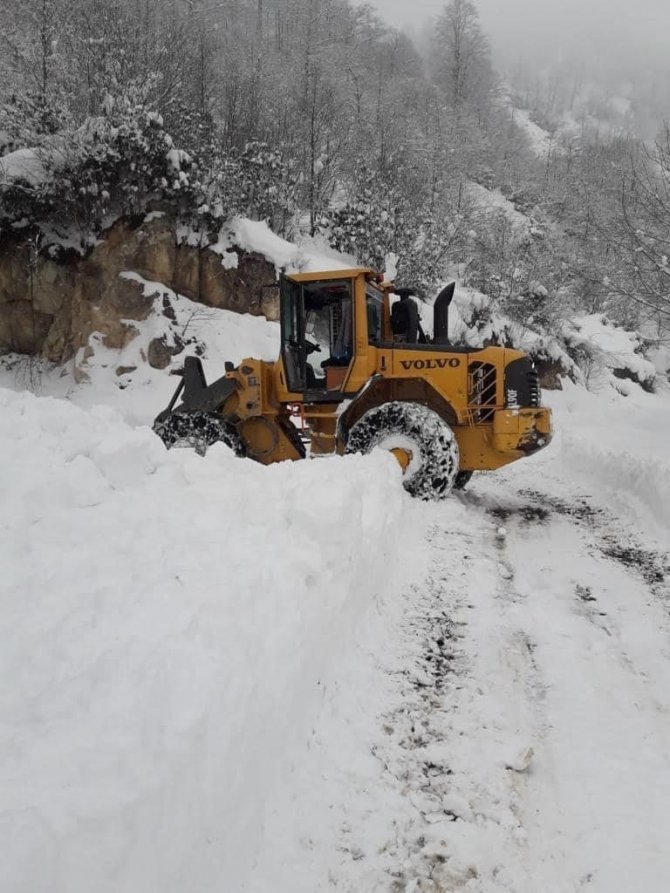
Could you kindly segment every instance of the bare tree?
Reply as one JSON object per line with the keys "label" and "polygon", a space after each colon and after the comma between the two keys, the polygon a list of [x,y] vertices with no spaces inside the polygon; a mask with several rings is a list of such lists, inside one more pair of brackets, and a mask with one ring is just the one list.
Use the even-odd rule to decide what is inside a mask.
{"label": "bare tree", "polygon": [[660,333],[670,330],[670,125],[666,123],[654,147],[649,149],[632,144],[626,169],[617,180],[616,210],[609,217],[594,222],[595,235],[601,248],[600,263],[594,263],[594,279],[611,302],[615,303],[632,324],[641,317],[655,322]]}
{"label": "bare tree", "polygon": [[461,109],[466,103],[472,106],[489,96],[493,83],[489,44],[480,26],[476,6],[469,0],[451,0],[437,19],[433,51],[434,57],[435,80],[445,92],[448,103],[455,109]]}

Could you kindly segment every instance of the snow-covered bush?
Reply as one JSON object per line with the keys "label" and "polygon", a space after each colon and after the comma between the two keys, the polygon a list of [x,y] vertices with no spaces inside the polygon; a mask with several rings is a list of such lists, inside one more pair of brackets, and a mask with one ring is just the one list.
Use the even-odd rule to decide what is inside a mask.
{"label": "snow-covered bush", "polygon": [[38,146],[62,130],[73,124],[65,104],[59,101],[48,100],[31,90],[24,94],[12,95],[9,101],[0,106],[0,156],[28,146]]}
{"label": "snow-covered bush", "polygon": [[333,208],[322,216],[320,229],[326,234],[332,247],[356,257],[359,263],[383,270],[385,258],[391,253],[397,256],[397,281],[412,286],[416,294],[429,296],[445,276],[445,272],[457,249],[466,239],[467,215],[449,206],[450,194],[443,195],[440,203],[431,208],[429,192],[415,185],[412,190],[401,176],[402,166],[396,169],[395,177],[391,179],[361,164],[356,179],[348,190],[349,196],[341,207]]}
{"label": "snow-covered bush", "polygon": [[657,373],[653,364],[643,356],[644,345],[639,335],[614,324],[603,313],[577,317],[563,327],[562,336],[568,353],[581,370],[587,386],[596,390],[604,384],[610,384],[623,394],[629,393],[631,384],[642,387],[647,392],[655,391]]}
{"label": "snow-covered bush", "polygon": [[332,247],[339,251],[355,256],[359,263],[381,270],[386,254],[392,251],[401,254],[406,245],[407,223],[405,215],[407,210],[401,196],[386,184],[378,174],[362,166],[359,174],[349,191],[349,196],[342,206],[330,210],[321,217],[320,228],[327,236]]}
{"label": "snow-covered bush", "polygon": [[[83,247],[117,216],[142,213],[152,199],[170,199],[185,207],[192,207],[200,189],[197,170],[186,153],[175,148],[171,136],[166,132],[161,118],[145,101],[146,90],[137,88],[106,99],[103,115],[89,118],[75,130],[66,128],[44,137],[40,145],[17,151],[0,158],[0,182],[3,198],[0,214],[0,226],[8,228],[25,221],[46,229],[56,237],[77,233]],[[31,152],[41,165],[41,176],[35,175],[35,166],[27,175],[25,167],[17,167],[16,161],[24,158]]]}
{"label": "snow-covered bush", "polygon": [[6,146],[15,150],[0,156],[0,184],[3,200],[0,210],[0,231],[30,224],[44,230],[52,243],[66,241],[85,249],[116,217],[143,214],[152,203],[167,206],[174,216],[196,225],[201,230],[212,233],[219,231],[222,219],[238,214],[267,221],[277,233],[285,233],[295,213],[298,178],[294,167],[289,164],[280,150],[255,140],[239,150],[225,148],[213,138],[203,144],[194,139],[197,151],[194,155],[179,147],[148,99],[147,87],[107,95],[102,115],[87,118],[81,126],[44,131],[36,144],[24,148],[28,133],[35,141],[35,128],[10,127],[4,131]]}
{"label": "snow-covered bush", "polygon": [[210,157],[200,157],[200,167],[204,170],[201,179],[202,201],[199,211],[200,219],[205,228],[218,229],[222,214],[236,214],[267,222],[274,232],[283,236],[289,234],[290,225],[297,209],[297,196],[299,185],[299,178],[295,165],[291,163],[280,147],[272,147],[264,142],[254,140],[247,143],[240,149],[227,149],[220,144],[212,148]]}

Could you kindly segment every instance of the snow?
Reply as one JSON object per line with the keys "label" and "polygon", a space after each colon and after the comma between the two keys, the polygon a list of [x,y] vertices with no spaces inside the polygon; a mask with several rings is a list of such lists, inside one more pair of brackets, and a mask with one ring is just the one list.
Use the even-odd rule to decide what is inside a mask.
{"label": "snow", "polygon": [[513,107],[512,112],[513,120],[524,132],[529,139],[530,144],[533,151],[538,157],[545,158],[551,153],[554,142],[550,133],[542,128],[530,119],[530,110]]}
{"label": "snow", "polygon": [[3,890],[10,891],[182,889],[187,876],[189,889],[239,889],[263,840],[263,804],[309,740],[312,718],[327,697],[334,672],[346,666],[359,626],[365,626],[399,569],[396,549],[403,501],[397,468],[387,454],[265,467],[237,458],[222,445],[201,458],[186,450],[166,451],[149,428],[130,428],[117,413],[102,407],[85,411],[65,401],[0,390],[0,490],[4,512],[2,547],[2,690]]}
{"label": "snow", "polygon": [[213,248],[209,244],[209,240],[206,233],[200,230],[195,229],[191,226],[184,224],[179,224],[176,228],[176,238],[178,244],[185,244],[191,247],[198,247],[196,248],[206,247]]}
{"label": "snow", "polygon": [[43,183],[47,176],[45,165],[37,149],[29,148],[22,148],[0,157],[0,182],[11,183],[18,181],[23,181],[34,187]]}
{"label": "snow", "polygon": [[226,269],[234,269],[238,267],[239,261],[239,256],[237,252],[233,251],[226,251],[222,257],[222,266]]}
{"label": "snow", "polygon": [[554,392],[551,397],[552,405],[560,411],[565,421],[559,433],[559,449],[565,477],[575,477],[596,489],[602,499],[622,516],[634,519],[647,538],[653,537],[667,548],[670,528],[670,466],[668,413],[670,406],[667,391],[657,396],[643,394],[638,386],[629,396],[621,397],[611,390],[586,393],[583,388],[566,381],[562,392]]}
{"label": "snow", "polygon": [[[668,519],[660,526],[643,497],[632,514],[629,487],[650,463],[656,463],[657,480],[670,480],[670,461],[663,449],[668,435],[669,395],[603,399],[576,387],[551,395],[559,429],[555,447],[499,473],[475,476],[470,492],[442,507],[421,506],[425,539],[422,577],[401,594],[404,621],[369,659],[365,677],[370,691],[343,696],[337,712],[325,709],[297,778],[273,806],[276,846],[268,847],[253,877],[250,890],[434,890],[469,889],[481,893],[592,890],[608,893],[664,889],[670,877],[668,796],[670,789],[667,713],[670,706],[670,659],[668,652],[667,582],[649,585],[642,576],[645,555],[663,556],[668,547]],[[616,445],[625,445],[630,466],[625,476],[611,462]],[[574,462],[584,448],[600,460],[584,467]],[[363,705],[381,703],[375,729]],[[639,564],[624,565],[626,549],[641,550]],[[617,472],[622,490],[618,503],[612,500]],[[602,432],[615,429],[616,439],[606,443]]]}
{"label": "snow", "polygon": [[[383,454],[261,467],[218,447],[202,458],[184,449],[167,452],[146,426],[138,425],[158,381],[136,376],[116,397],[122,412],[92,402],[106,394],[103,365],[68,401],[0,389],[0,497],[2,501],[2,686],[3,892],[24,893],[59,890],[218,889],[312,893],[329,890],[430,890],[429,882],[487,893],[587,889],[607,893],[653,890],[670,879],[668,798],[670,794],[667,584],[645,582],[644,562],[668,549],[670,461],[667,454],[669,394],[590,393],[574,384],[550,395],[558,431],[551,449],[497,473],[476,476],[469,491],[440,505],[417,504],[404,494],[396,466]],[[269,324],[241,316],[236,334],[250,348]],[[640,572],[615,557],[640,548]],[[140,282],[149,294],[161,284]],[[180,315],[182,299],[169,295]]]}
{"label": "snow", "polygon": [[[637,381],[653,383],[657,373],[655,365],[641,355],[642,341],[637,333],[630,332],[610,322],[604,314],[591,314],[576,317],[564,326],[564,339],[574,348],[587,348],[596,363],[598,374],[602,369],[611,370],[625,370],[634,375]],[[626,394],[630,394],[637,387],[624,380],[619,380],[615,383],[617,388]],[[602,375],[596,374],[594,382],[589,382],[590,387],[598,388],[602,383]]]}
{"label": "snow", "polygon": [[[208,381],[220,378],[226,359],[238,365],[245,357],[255,357],[269,361],[276,360],[279,350],[279,324],[267,321],[264,317],[242,314],[198,304],[176,293],[162,283],[149,281],[132,271],[126,271],[122,276],[138,283],[145,295],[154,297],[154,310],[145,321],[127,320],[137,333],[123,350],[107,349],[99,332],[92,335],[86,349],[81,348],[73,362],[64,368],[43,366],[28,357],[6,356],[0,364],[0,387],[21,389],[29,385],[41,395],[64,398],[88,410],[100,403],[118,410],[131,425],[151,424],[158,411],[168,404],[178,381],[168,373],[182,367],[184,356],[198,349]],[[183,351],[174,355],[167,370],[152,369],[147,363],[148,347],[153,338],[163,338],[170,347],[179,339],[185,346]],[[75,368],[83,384],[75,384],[72,375]]]}
{"label": "snow", "polygon": [[171,169],[177,173],[181,173],[182,165],[190,163],[190,157],[186,151],[173,148],[166,153],[166,158]]}
{"label": "snow", "polygon": [[489,189],[474,182],[468,182],[467,191],[469,195],[484,212],[503,212],[511,224],[521,229],[528,229],[532,223],[527,216],[516,210],[512,202],[505,197],[499,189]]}
{"label": "snow", "polygon": [[345,269],[358,266],[353,259],[330,248],[324,237],[303,237],[297,245],[278,236],[271,231],[265,222],[250,220],[246,218],[236,218],[228,232],[228,243],[244,250],[258,252],[274,264],[278,270],[290,272],[314,272],[329,270]]}

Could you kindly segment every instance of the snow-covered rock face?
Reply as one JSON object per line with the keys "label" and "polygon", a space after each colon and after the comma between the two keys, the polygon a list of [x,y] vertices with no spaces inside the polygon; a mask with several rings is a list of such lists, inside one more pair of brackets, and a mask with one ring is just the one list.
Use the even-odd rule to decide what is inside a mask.
{"label": "snow-covered rock face", "polygon": [[41,356],[57,364],[66,361],[81,347],[86,346],[92,333],[101,334],[107,346],[121,349],[133,338],[136,327],[128,322],[145,320],[151,308],[133,282],[119,275],[125,271],[133,271],[152,281],[158,281],[199,303],[243,312],[276,314],[276,308],[260,303],[260,286],[275,279],[275,266],[259,253],[228,251],[223,258],[206,246],[180,241],[171,220],[150,214],[140,227],[120,220],[85,257],[70,254],[65,262],[40,255],[37,244],[5,239],[0,245],[0,353],[15,352]]}
{"label": "snow-covered rock face", "polygon": [[370,621],[375,601],[406,564],[398,544],[404,500],[396,463],[385,454],[263,467],[237,458],[221,445],[202,458],[187,450],[167,451],[148,428],[132,429],[111,409],[82,410],[68,402],[0,390],[0,489],[6,533],[0,540],[2,727],[11,731],[0,761],[3,890],[19,893],[54,890],[76,893],[131,891],[239,890],[262,843],[265,801],[306,741],[335,669],[345,668],[352,642]]}
{"label": "snow-covered rock face", "polygon": [[89,344],[92,334],[100,335],[108,347],[122,349],[135,337],[138,322],[146,319],[152,307],[125,273],[129,271],[200,304],[241,313],[263,314],[267,319],[278,319],[278,295],[261,287],[275,281],[278,270],[305,271],[342,269],[355,265],[353,259],[331,250],[321,238],[305,238],[298,244],[290,243],[271,232],[265,223],[238,218],[223,227],[217,240],[212,244],[205,233],[178,226],[162,212],[150,212],[139,227],[129,221],[118,220],[84,257],[71,251],[65,260],[42,255],[38,243],[16,239],[0,241],[0,354],[12,352],[39,356],[55,363],[63,363]]}

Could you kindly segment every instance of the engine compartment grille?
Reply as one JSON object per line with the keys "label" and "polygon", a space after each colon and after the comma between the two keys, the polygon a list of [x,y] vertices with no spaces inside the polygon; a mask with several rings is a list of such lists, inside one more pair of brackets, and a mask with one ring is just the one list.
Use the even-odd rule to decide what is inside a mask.
{"label": "engine compartment grille", "polygon": [[470,418],[473,423],[479,423],[491,421],[496,408],[497,386],[497,377],[496,368],[493,364],[482,362],[471,362],[468,368],[468,405]]}

